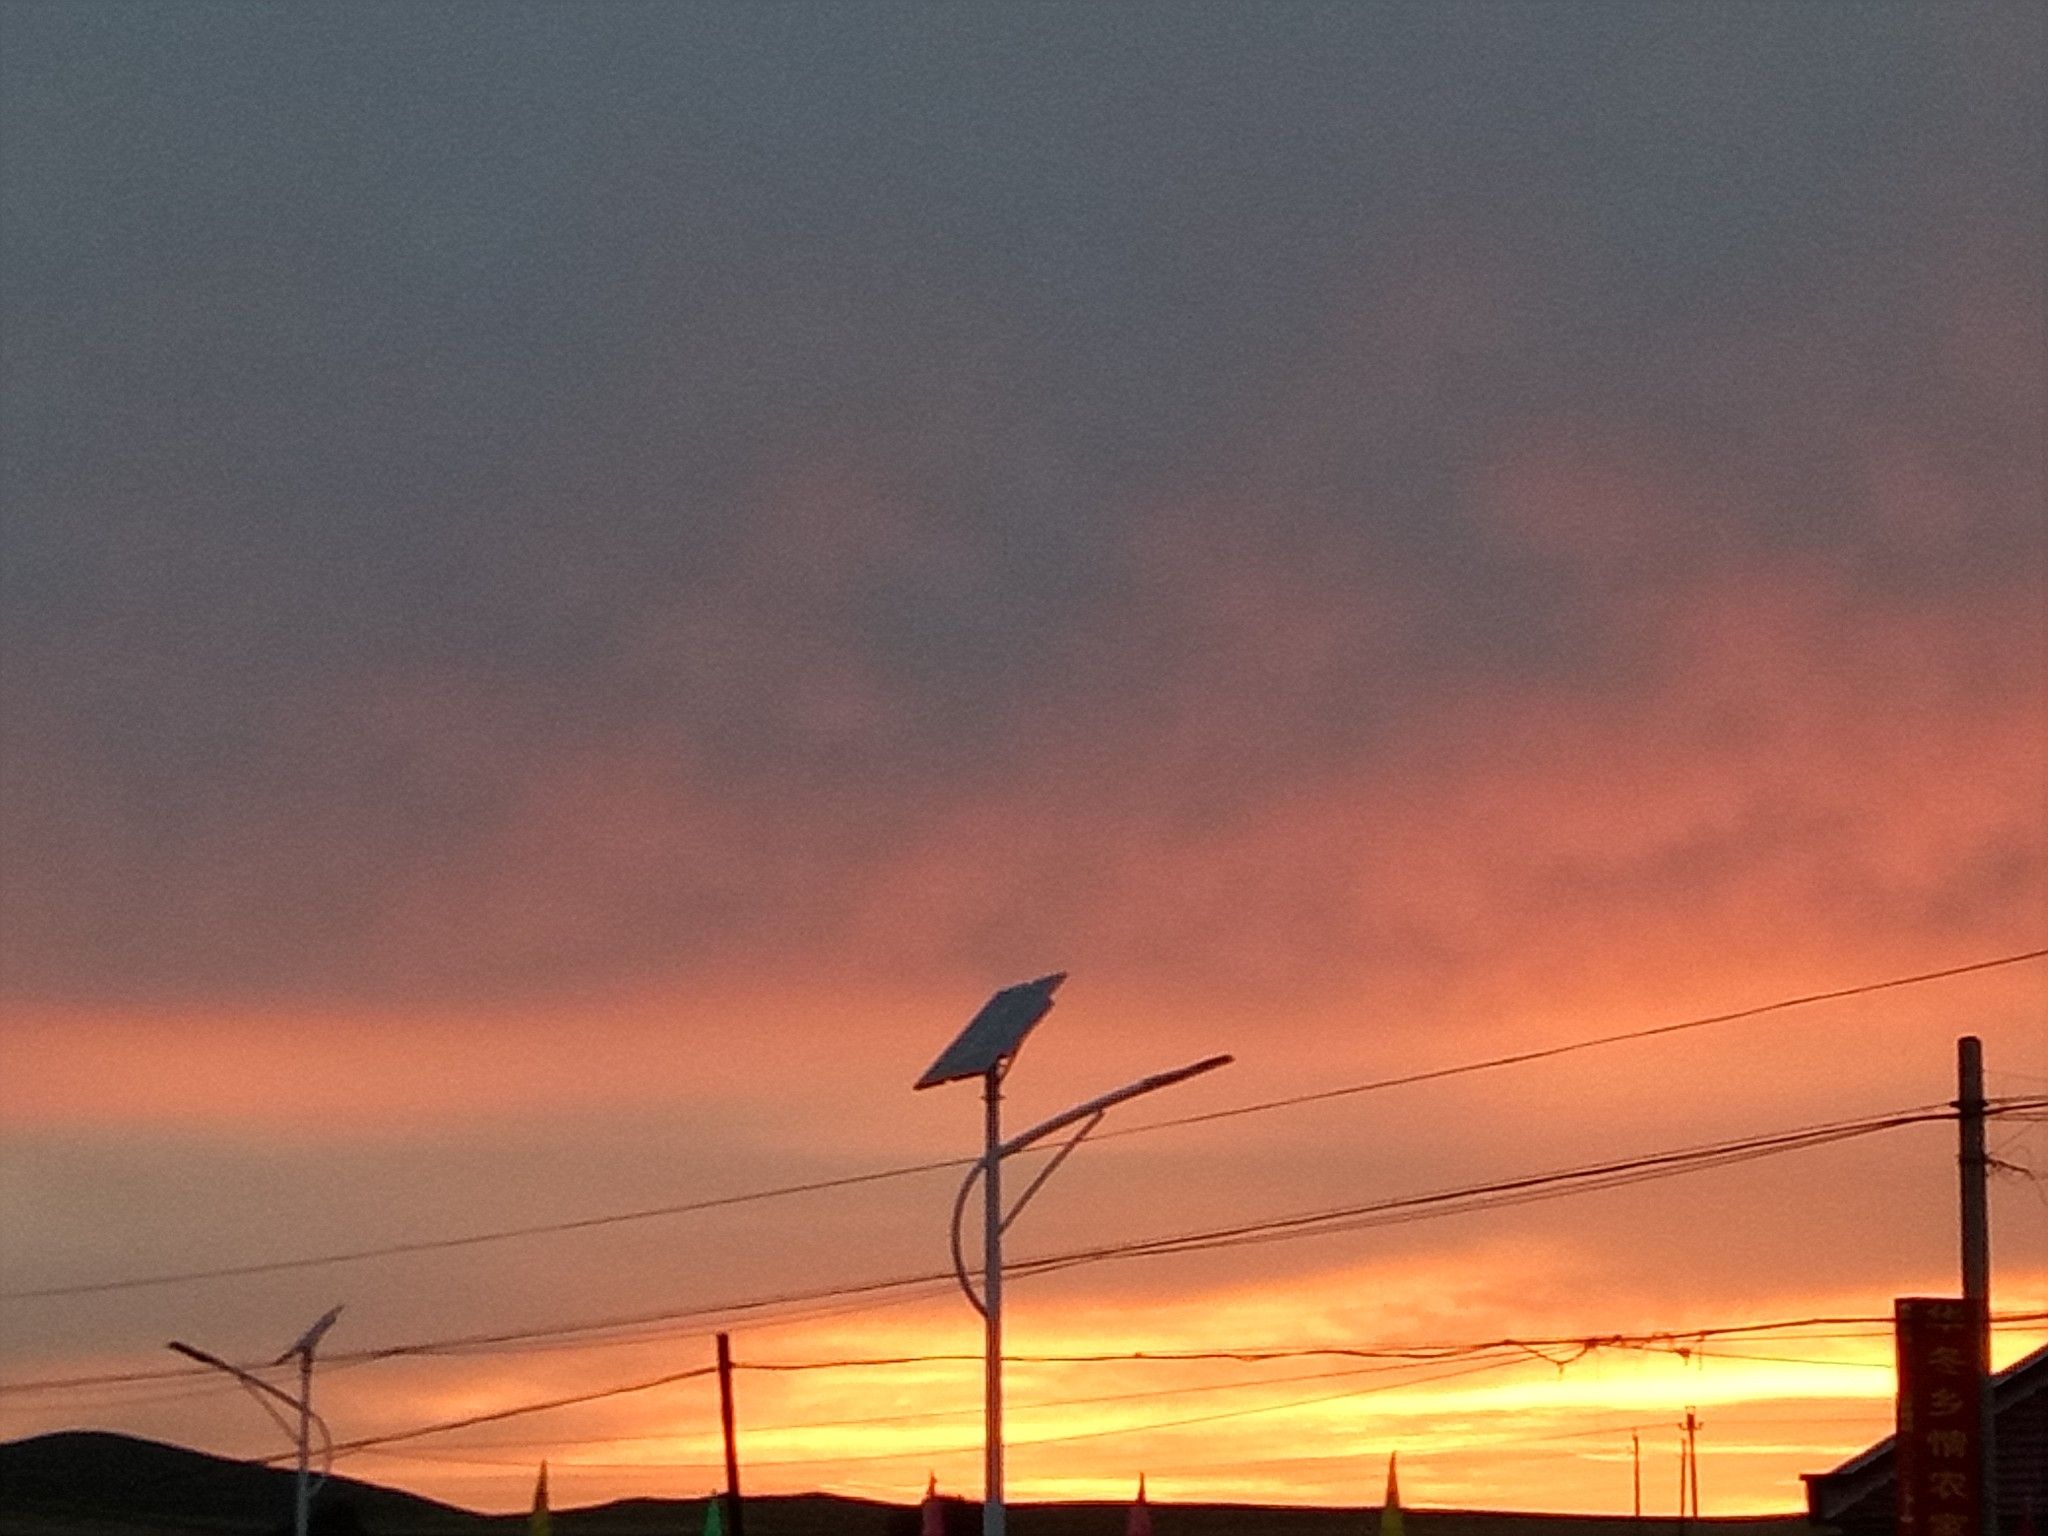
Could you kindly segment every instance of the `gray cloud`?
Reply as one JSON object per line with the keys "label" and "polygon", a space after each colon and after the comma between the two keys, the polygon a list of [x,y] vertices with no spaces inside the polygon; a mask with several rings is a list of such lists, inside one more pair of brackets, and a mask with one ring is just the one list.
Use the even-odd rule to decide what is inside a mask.
{"label": "gray cloud", "polygon": [[[2039,626],[2015,579],[2039,562],[2038,351],[2038,141],[2023,20],[1878,7],[1857,14],[1301,7],[962,18],[929,11],[822,15],[610,6],[600,22],[549,9],[122,12],[49,7],[9,17],[1,287],[6,309],[6,982],[25,995],[505,993],[741,952],[802,953],[866,931],[955,835],[971,855],[993,815],[1041,818],[988,842],[1068,943],[1104,930],[1104,906],[1181,891],[1192,936],[1235,929],[1227,906],[1189,894],[1190,869],[1227,867],[1308,953],[1345,947],[1348,880],[1309,878],[1244,826],[1338,779],[1394,795],[1401,740],[1502,691],[1535,690],[1567,720],[1654,714],[1690,593],[1736,594],[1787,560],[1877,644],[1896,614],[2002,612]],[[1021,905],[961,901],[942,942],[1018,925]],[[2030,673],[1994,657],[1988,716],[2018,709]],[[1383,913],[1384,957],[1448,942]]]}

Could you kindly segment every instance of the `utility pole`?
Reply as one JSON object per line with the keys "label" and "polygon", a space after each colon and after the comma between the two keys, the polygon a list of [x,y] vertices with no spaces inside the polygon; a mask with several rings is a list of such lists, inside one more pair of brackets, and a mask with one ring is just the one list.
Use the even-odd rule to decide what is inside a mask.
{"label": "utility pole", "polygon": [[1632,1429],[1631,1436],[1633,1490],[1633,1515],[1636,1528],[1640,1529],[1642,1517],[1642,1493],[1640,1439],[1639,1432]]}
{"label": "utility pole", "polygon": [[1684,1426],[1680,1426],[1678,1500],[1678,1526],[1679,1536],[1686,1536],[1688,1528],[1686,1495],[1689,1452]]}
{"label": "utility pole", "polygon": [[1688,1406],[1685,1419],[1686,1451],[1692,1518],[1696,1520],[1700,1517],[1698,1482],[1698,1458],[1696,1444],[1696,1433],[1700,1425],[1693,1407]]}
{"label": "utility pole", "polygon": [[729,1536],[744,1536],[744,1520],[738,1469],[729,1335],[721,1330],[715,1337],[726,1478],[725,1502]]}
{"label": "utility pole", "polygon": [[1990,1265],[1987,1193],[1989,1158],[1986,1151],[1982,1047],[1978,1036],[1963,1036],[1957,1041],[1957,1089],[1959,1193],[1962,1290],[1973,1310],[1981,1397],[1978,1481],[1982,1536],[1997,1536],[1997,1483],[1990,1345]]}

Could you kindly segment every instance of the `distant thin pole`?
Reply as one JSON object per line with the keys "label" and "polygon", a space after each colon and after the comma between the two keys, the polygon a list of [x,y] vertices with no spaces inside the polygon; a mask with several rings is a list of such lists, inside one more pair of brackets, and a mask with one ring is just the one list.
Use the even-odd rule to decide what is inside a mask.
{"label": "distant thin pole", "polygon": [[1636,1526],[1640,1527],[1642,1516],[1642,1492],[1640,1438],[1638,1431],[1631,1430],[1631,1441],[1633,1485],[1633,1515]]}
{"label": "distant thin pole", "polygon": [[744,1518],[738,1470],[730,1345],[728,1333],[720,1332],[715,1336],[726,1478],[725,1500],[730,1536],[744,1536]]}

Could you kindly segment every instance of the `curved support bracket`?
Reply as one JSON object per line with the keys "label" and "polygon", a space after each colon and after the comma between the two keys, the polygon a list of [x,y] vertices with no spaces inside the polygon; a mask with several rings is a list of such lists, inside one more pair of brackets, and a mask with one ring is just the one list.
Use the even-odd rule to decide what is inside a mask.
{"label": "curved support bracket", "polygon": [[1102,1120],[1105,1111],[1097,1110],[1065,1144],[1057,1151],[1026,1188],[1003,1219],[1001,1230],[1005,1232],[1024,1207],[1064,1161]]}
{"label": "curved support bracket", "polygon": [[[965,1177],[955,1199],[950,1227],[950,1241],[955,1277],[970,1303],[982,1316],[986,1316],[985,1302],[974,1289],[965,1262],[962,1226],[970,1195],[985,1171],[989,1159],[985,1157],[976,1161]],[[1001,1230],[1005,1233],[1021,1211],[1063,1162],[1100,1123],[1107,1110],[1094,1109],[1075,1134],[1065,1142],[1033,1179],[1002,1219]],[[999,1151],[999,1157],[1023,1150],[1033,1138],[1028,1135],[1007,1143]],[[1063,1117],[1061,1124],[1072,1123]]]}
{"label": "curved support bracket", "polygon": [[962,1247],[962,1223],[967,1202],[987,1159],[976,1160],[961,1185],[955,1199],[950,1225],[950,1245],[955,1278],[970,1304],[980,1316],[986,1317],[986,1306],[974,1287],[966,1267]]}
{"label": "curved support bracket", "polygon": [[310,1491],[316,1495],[331,1475],[334,1458],[334,1440],[328,1424],[318,1412],[308,1408],[309,1421],[317,1428],[322,1440],[321,1457],[321,1471],[311,1484]]}
{"label": "curved support bracket", "polygon": [[[268,1388],[268,1384],[252,1378],[244,1378],[237,1376],[237,1382],[266,1413],[288,1439],[296,1439],[297,1431],[288,1419],[258,1388]],[[286,1399],[295,1411],[298,1406],[297,1401]]]}

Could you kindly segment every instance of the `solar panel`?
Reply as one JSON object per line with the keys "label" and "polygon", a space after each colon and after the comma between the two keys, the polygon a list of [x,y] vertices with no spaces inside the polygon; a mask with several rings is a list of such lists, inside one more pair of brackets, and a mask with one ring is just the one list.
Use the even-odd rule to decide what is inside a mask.
{"label": "solar panel", "polygon": [[1017,1051],[1026,1036],[1052,1007],[1054,992],[1066,978],[1066,973],[1055,973],[997,991],[917,1082],[914,1088],[921,1089],[965,1078],[982,1076]]}
{"label": "solar panel", "polygon": [[334,1325],[343,1309],[342,1305],[337,1304],[308,1328],[298,1341],[273,1364],[282,1364],[301,1354],[310,1357],[325,1333]]}

